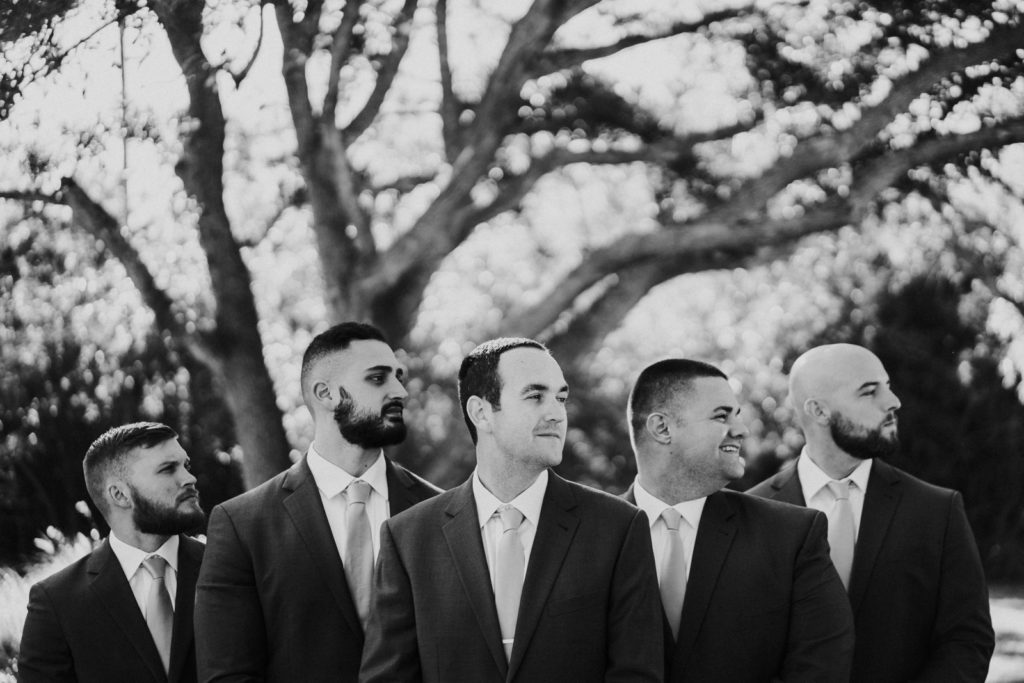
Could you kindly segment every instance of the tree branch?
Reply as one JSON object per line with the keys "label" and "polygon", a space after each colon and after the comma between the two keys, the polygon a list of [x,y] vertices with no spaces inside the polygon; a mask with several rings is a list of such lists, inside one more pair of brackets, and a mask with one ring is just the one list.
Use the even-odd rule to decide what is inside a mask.
{"label": "tree branch", "polygon": [[[926,141],[917,146],[879,156],[855,168],[855,180],[846,198],[835,198],[809,208],[795,218],[726,223],[705,215],[691,223],[667,225],[657,232],[625,235],[611,244],[584,254],[579,265],[553,287],[540,304],[529,310],[505,317],[505,331],[538,336],[557,321],[562,312],[570,309],[577,297],[609,275],[642,268],[651,268],[664,275],[658,282],[680,274],[716,267],[729,267],[760,249],[792,243],[809,234],[833,230],[860,221],[880,194],[909,170],[923,164],[936,164],[973,150],[1024,141],[1024,120],[1014,119],[967,135],[947,136]],[[649,272],[641,279],[650,280]]]}
{"label": "tree branch", "polygon": [[259,13],[259,29],[256,44],[249,59],[241,71],[237,72],[228,71],[232,78],[236,89],[240,86],[251,70],[259,54],[264,36],[263,3],[258,5]]}
{"label": "tree branch", "polygon": [[442,135],[445,148],[446,158],[449,162],[454,160],[461,149],[459,120],[460,112],[460,105],[454,94],[451,69],[449,61],[449,52],[447,26],[447,0],[437,0],[435,13],[440,72],[440,80],[442,95],[439,112],[442,123]]}
{"label": "tree branch", "polygon": [[376,117],[397,73],[400,63],[408,47],[417,0],[405,0],[402,8],[396,16],[391,26],[392,46],[390,51],[381,61],[375,86],[364,107],[344,129],[345,140],[353,140],[362,135]]}
{"label": "tree branch", "polygon": [[781,159],[767,172],[742,184],[730,200],[717,209],[717,216],[723,220],[754,219],[769,199],[795,180],[806,177],[820,170],[853,162],[879,144],[878,134],[923,93],[927,92],[949,75],[973,65],[1010,54],[1024,42],[1024,21],[1017,25],[994,26],[986,40],[960,48],[950,47],[937,51],[916,70],[893,82],[891,94],[877,105],[864,109],[860,119],[846,131],[819,133],[800,142],[791,156]]}
{"label": "tree branch", "polygon": [[60,193],[54,194],[46,193],[36,190],[0,190],[0,199],[6,199],[25,203],[38,202],[57,205],[67,205],[67,202]]}
{"label": "tree branch", "polygon": [[153,313],[158,330],[169,332],[172,338],[182,342],[185,351],[215,371],[221,366],[206,342],[197,335],[188,332],[181,318],[174,312],[171,298],[156,283],[155,279],[138,252],[122,234],[118,221],[98,203],[93,200],[72,178],[63,178],[58,201],[71,207],[74,222],[103,243],[110,254],[121,263],[145,303]]}
{"label": "tree branch", "polygon": [[340,24],[334,33],[331,49],[331,61],[328,80],[328,86],[323,103],[322,114],[322,120],[333,125],[337,104],[341,68],[347,60],[351,48],[354,29],[358,22],[363,0],[347,0],[344,7]]}
{"label": "tree branch", "polygon": [[586,61],[611,56],[625,49],[685,34],[694,33],[715,23],[747,15],[752,11],[751,7],[726,9],[707,13],[699,20],[692,22],[678,22],[663,31],[652,34],[635,34],[626,36],[610,44],[587,48],[550,50],[540,53],[533,61],[531,68],[532,75],[537,76],[579,66]]}

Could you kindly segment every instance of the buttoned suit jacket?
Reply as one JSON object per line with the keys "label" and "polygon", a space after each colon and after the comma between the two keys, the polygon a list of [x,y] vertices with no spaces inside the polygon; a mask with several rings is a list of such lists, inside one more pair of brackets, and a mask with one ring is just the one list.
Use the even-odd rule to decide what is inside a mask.
{"label": "buttoned suit jacket", "polygon": [[194,683],[196,679],[195,646],[192,621],[195,589],[204,547],[199,541],[181,535],[178,555],[177,580],[169,671],[165,674],[159,653],[123,570],[106,539],[90,554],[32,587],[19,653],[19,680],[23,683],[59,683],[77,681],[81,683]]}
{"label": "buttoned suit jacket", "polygon": [[[844,587],[829,557],[826,517],[822,514],[725,490],[708,495],[696,534],[677,640],[673,643],[667,620],[662,612],[666,634],[666,680],[674,682],[765,683],[769,681],[815,681],[844,683],[848,680],[853,649],[853,622]],[[636,504],[632,486],[622,497]]]}
{"label": "buttoned suit jacket", "polygon": [[[195,623],[200,681],[355,682],[365,638],[318,488],[304,457],[284,472],[252,490],[216,506],[210,516],[207,553],[198,583]],[[395,514],[441,491],[431,484],[389,460],[386,464],[390,514]]]}
{"label": "buttoned suit jacket", "polygon": [[[871,469],[859,527],[848,594],[855,620],[856,642],[852,679],[855,683],[985,681],[994,642],[986,586],[978,551],[958,492],[928,484],[876,458]],[[806,505],[795,465],[788,468],[751,489],[750,493],[799,505]]]}
{"label": "buttoned suit jacket", "polygon": [[661,681],[663,652],[660,604],[645,514],[610,495],[569,482],[550,472],[524,580],[511,658],[506,661],[471,480],[386,522],[382,529],[381,552],[375,574],[375,608],[371,611],[361,677],[363,683],[423,681],[488,683],[505,681],[574,683]]}

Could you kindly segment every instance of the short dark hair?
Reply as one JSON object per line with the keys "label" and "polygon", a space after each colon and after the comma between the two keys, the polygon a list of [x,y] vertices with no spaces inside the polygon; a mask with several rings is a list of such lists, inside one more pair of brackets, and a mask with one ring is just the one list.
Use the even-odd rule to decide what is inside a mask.
{"label": "short dark hair", "polygon": [[651,414],[660,410],[679,393],[687,391],[692,381],[704,377],[728,379],[724,373],[714,366],[701,361],[681,358],[672,358],[656,362],[646,367],[639,375],[629,395],[628,406],[630,417],[630,427],[634,440],[641,434],[648,418]]}
{"label": "short dark hair", "polygon": [[92,442],[83,459],[83,469],[87,490],[95,506],[103,513],[107,511],[104,496],[104,484],[111,472],[120,471],[125,467],[126,456],[135,448],[148,448],[178,438],[177,432],[169,426],[154,422],[137,422],[109,429]]}
{"label": "short dark hair", "polygon": [[473,443],[477,444],[477,431],[468,414],[467,405],[469,397],[475,395],[487,401],[496,409],[500,409],[500,395],[502,386],[498,368],[501,355],[515,348],[535,348],[548,353],[547,348],[541,343],[531,339],[519,337],[503,337],[481,343],[462,360],[458,376],[458,387],[460,403],[465,421]]}
{"label": "short dark hair", "polygon": [[314,337],[304,352],[301,365],[300,384],[304,389],[313,366],[321,359],[336,352],[347,349],[354,340],[375,340],[390,345],[381,331],[372,325],[360,322],[348,321],[333,326]]}

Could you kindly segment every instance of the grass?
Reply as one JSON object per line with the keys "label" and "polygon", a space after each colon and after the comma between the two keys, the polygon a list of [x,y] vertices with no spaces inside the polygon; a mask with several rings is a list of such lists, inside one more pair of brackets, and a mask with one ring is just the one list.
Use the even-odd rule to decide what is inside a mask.
{"label": "grass", "polygon": [[[10,568],[0,567],[0,683],[15,683],[14,662],[20,641],[22,626],[26,617],[29,589],[36,582],[50,575],[91,551],[97,539],[81,535],[68,539],[53,527],[35,543],[43,552],[43,558],[20,573]],[[996,634],[996,647],[986,683],[1024,683],[1024,586],[993,586],[990,590],[992,619]]]}

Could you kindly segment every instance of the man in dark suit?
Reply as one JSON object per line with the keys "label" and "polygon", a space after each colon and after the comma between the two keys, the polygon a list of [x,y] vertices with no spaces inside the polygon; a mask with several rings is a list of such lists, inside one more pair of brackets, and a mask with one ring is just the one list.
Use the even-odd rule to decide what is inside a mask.
{"label": "man in dark suit", "polygon": [[200,528],[204,520],[188,458],[171,427],[149,422],[130,424],[107,431],[89,446],[83,465],[88,494],[110,527],[110,535],[90,554],[32,587],[18,660],[19,680],[23,683],[86,682],[105,683],[191,683],[197,680],[192,622],[195,586],[203,553],[203,544],[183,534]]}
{"label": "man in dark suit", "polygon": [[984,681],[994,645],[985,581],[979,557],[959,493],[927,484],[877,459],[895,452],[898,444],[896,412],[901,403],[891,389],[887,373],[877,357],[864,348],[844,343],[813,348],[795,361],[790,376],[790,400],[807,443],[796,464],[752,489],[750,493],[825,511],[828,515],[833,558],[847,588],[855,619],[856,641],[852,678],[855,683],[881,683],[903,681]]}
{"label": "man in dark suit", "polygon": [[341,323],[316,336],[304,354],[301,373],[302,396],[314,420],[314,439],[305,457],[289,469],[260,486],[215,508],[210,517],[207,556],[199,578],[195,620],[200,681],[356,682],[363,645],[365,621],[369,607],[373,561],[379,545],[379,525],[385,518],[440,492],[435,487],[385,458],[381,448],[404,440],[404,369],[378,329],[361,323]]}
{"label": "man in dark suit", "polygon": [[746,466],[739,451],[747,429],[738,415],[740,407],[725,375],[712,365],[688,359],[666,359],[643,369],[630,394],[628,409],[631,434],[639,475],[624,497],[647,514],[664,606],[667,680],[732,683],[780,681],[847,682],[853,648],[853,622],[843,587],[829,559],[825,515],[721,489],[742,475]]}
{"label": "man in dark suit", "polygon": [[607,494],[565,481],[547,469],[559,464],[565,438],[567,386],[559,366],[542,345],[527,339],[498,339],[480,345],[463,360],[459,375],[460,403],[476,449],[477,469],[466,483],[387,521],[382,529],[381,554],[375,577],[375,608],[371,614],[360,680],[364,683],[422,681],[565,683],[660,681],[663,652],[659,602],[646,520],[642,512]]}

